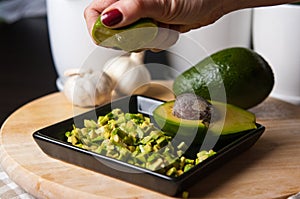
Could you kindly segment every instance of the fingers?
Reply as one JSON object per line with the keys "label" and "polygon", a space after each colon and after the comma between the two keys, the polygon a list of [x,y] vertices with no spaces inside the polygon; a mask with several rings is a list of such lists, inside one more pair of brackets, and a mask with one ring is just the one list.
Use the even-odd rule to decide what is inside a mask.
{"label": "fingers", "polygon": [[151,18],[161,23],[169,24],[176,30],[186,32],[189,28],[181,28],[185,26],[190,26],[196,23],[199,17],[204,18],[207,16],[201,16],[200,12],[203,5],[202,0],[185,1],[181,0],[95,0],[85,9],[85,16],[88,28],[90,32],[94,23],[99,15],[101,15],[101,19],[103,24],[111,28],[117,28],[125,26],[131,24],[139,19],[144,17]]}
{"label": "fingers", "polygon": [[118,28],[132,23],[136,21],[141,18],[151,18],[159,22],[166,24],[177,24],[175,25],[184,24],[190,24],[195,23],[199,14],[198,14],[201,9],[203,0],[183,1],[185,0],[119,0],[109,6],[103,10],[102,15],[102,21],[108,18],[106,17],[117,10],[122,16],[122,20],[114,21],[113,17],[109,20],[117,23],[109,23],[103,24],[113,28]]}
{"label": "fingers", "polygon": [[187,1],[181,0],[95,0],[85,9],[85,16],[87,23],[87,25],[90,31],[98,16],[101,15],[101,19],[103,24],[111,28],[119,28],[131,24],[141,18],[151,18],[161,23],[168,24],[175,30],[183,32],[203,26],[212,23],[222,16],[222,6],[219,2],[219,0],[206,0],[208,1],[200,0]]}
{"label": "fingers", "polygon": [[[146,17],[156,19],[157,16],[161,16],[164,11],[166,4],[164,4],[160,3],[160,0],[119,0],[108,7],[104,10],[103,11],[101,19],[104,24],[112,28],[116,28],[128,25],[138,20],[138,19]],[[122,20],[120,20],[116,23],[111,24],[107,23],[104,22],[107,16],[116,11],[116,10],[120,12],[122,16]],[[115,19],[111,18],[110,20],[112,21]]]}
{"label": "fingers", "polygon": [[116,0],[95,0],[85,9],[84,14],[84,15],[89,32],[91,35],[93,26],[94,25],[97,19],[106,8],[116,2],[118,1]]}

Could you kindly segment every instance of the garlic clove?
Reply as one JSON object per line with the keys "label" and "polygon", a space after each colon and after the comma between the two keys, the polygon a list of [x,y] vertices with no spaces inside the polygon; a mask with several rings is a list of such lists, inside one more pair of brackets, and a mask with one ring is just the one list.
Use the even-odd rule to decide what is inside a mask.
{"label": "garlic clove", "polygon": [[112,80],[113,84],[115,85],[122,75],[132,67],[132,64],[130,58],[127,56],[119,56],[121,57],[116,57],[106,62],[106,63],[103,70],[105,73],[109,75]]}
{"label": "garlic clove", "polygon": [[86,73],[78,75],[73,75],[68,78],[65,83],[63,92],[69,101],[73,104],[77,106],[84,107],[89,107],[99,105],[107,102],[111,99],[111,95],[113,88],[112,80],[106,73],[102,72],[96,73]]}
{"label": "garlic clove", "polygon": [[148,90],[149,85],[151,81],[151,77],[150,73],[146,67],[145,65],[139,65],[129,70],[121,76],[117,82],[115,89],[117,93],[124,95],[138,94],[142,94]]}
{"label": "garlic clove", "polygon": [[107,102],[112,99],[111,98],[112,93],[114,86],[113,88],[113,83],[110,77],[104,72],[100,73],[102,74],[95,74],[95,76],[94,76],[96,83],[95,81],[96,89],[96,101],[95,105],[98,105],[103,104]]}
{"label": "garlic clove", "polygon": [[141,51],[142,52],[134,52],[118,57],[112,59],[107,62],[104,67],[104,71],[110,76],[113,82],[116,92],[121,95],[129,95],[135,93],[141,94],[147,90],[147,87],[151,80],[151,76],[147,68],[144,64],[144,58],[145,52]]}

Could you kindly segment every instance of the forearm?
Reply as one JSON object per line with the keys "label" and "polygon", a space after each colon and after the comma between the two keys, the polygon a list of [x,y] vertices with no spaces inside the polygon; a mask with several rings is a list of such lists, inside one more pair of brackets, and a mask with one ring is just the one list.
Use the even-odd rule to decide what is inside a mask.
{"label": "forearm", "polygon": [[222,0],[223,2],[223,10],[224,14],[229,12],[246,8],[251,8],[265,6],[269,6],[283,4],[297,2],[299,2],[299,0]]}

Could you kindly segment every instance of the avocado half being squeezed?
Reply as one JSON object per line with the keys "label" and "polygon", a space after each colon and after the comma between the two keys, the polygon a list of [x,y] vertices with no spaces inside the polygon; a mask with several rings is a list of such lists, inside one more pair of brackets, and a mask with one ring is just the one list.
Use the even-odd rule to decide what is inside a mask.
{"label": "avocado half being squeezed", "polygon": [[119,49],[130,52],[134,51],[138,51],[149,48],[151,45],[150,43],[153,41],[158,33],[158,27],[156,23],[151,19],[147,18],[143,18],[130,25],[120,28],[113,29],[107,27],[102,24],[100,15],[93,27],[92,32],[92,36],[95,42],[99,45],[105,47]]}

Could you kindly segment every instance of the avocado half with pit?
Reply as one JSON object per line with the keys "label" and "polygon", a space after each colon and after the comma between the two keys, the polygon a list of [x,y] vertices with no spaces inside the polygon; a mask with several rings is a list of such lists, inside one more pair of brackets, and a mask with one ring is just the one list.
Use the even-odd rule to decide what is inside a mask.
{"label": "avocado half with pit", "polygon": [[254,114],[246,110],[240,108],[233,105],[220,102],[211,102],[213,109],[213,115],[210,124],[206,125],[202,120],[190,120],[184,119],[174,116],[172,112],[175,101],[169,101],[160,105],[153,111],[153,115],[154,119],[157,124],[165,133],[170,135],[174,137],[179,133],[183,136],[189,137],[194,136],[200,142],[205,136],[207,132],[212,133],[217,136],[219,135],[221,136],[230,135],[257,128],[256,123],[256,118]]}

